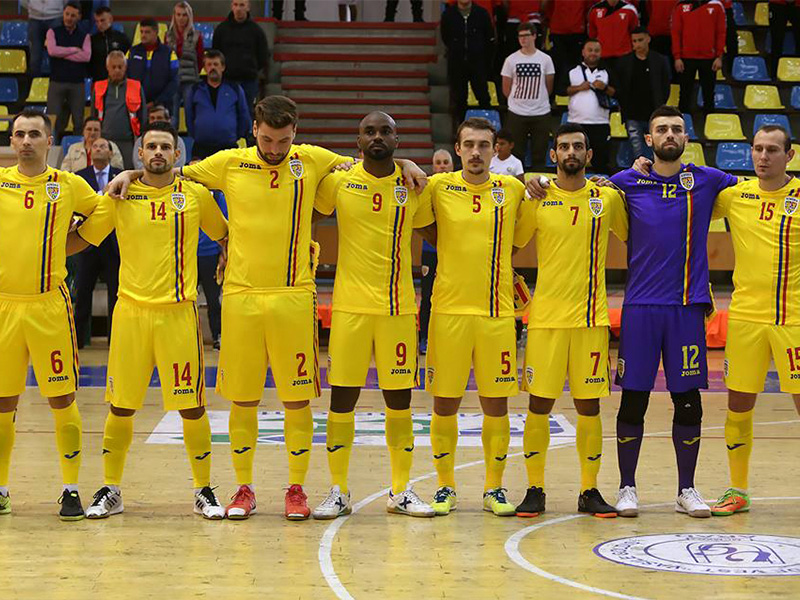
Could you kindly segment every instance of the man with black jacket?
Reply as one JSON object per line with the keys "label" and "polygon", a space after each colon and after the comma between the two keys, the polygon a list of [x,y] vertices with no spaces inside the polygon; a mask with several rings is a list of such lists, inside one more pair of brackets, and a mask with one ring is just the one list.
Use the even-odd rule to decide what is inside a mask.
{"label": "man with black jacket", "polygon": [[656,108],[667,103],[670,91],[671,67],[668,58],[650,49],[650,34],[642,27],[637,27],[631,34],[633,52],[621,57],[616,65],[617,85],[617,97],[620,104],[622,120],[625,124],[633,151],[633,159],[643,156],[653,159],[652,149],[646,145],[644,138],[649,126],[649,117]]}
{"label": "man with black jacket", "polygon": [[116,50],[126,53],[132,45],[126,33],[113,29],[113,16],[111,10],[108,6],[100,6],[94,13],[95,23],[99,31],[91,36],[91,51],[90,68],[92,80],[97,81],[109,78],[106,66],[106,58],[111,51]]}

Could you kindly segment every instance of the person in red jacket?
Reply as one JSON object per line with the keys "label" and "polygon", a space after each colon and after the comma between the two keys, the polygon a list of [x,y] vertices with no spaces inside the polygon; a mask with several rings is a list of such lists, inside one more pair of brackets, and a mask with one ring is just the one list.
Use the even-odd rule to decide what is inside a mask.
{"label": "person in red jacket", "polygon": [[640,0],[639,9],[643,26],[647,29],[651,39],[650,48],[663,55],[668,57],[672,56],[671,43],[671,20],[673,9],[679,0]]}
{"label": "person in red jacket", "polygon": [[556,94],[565,95],[568,82],[568,73],[572,68],[581,63],[583,43],[586,39],[586,22],[588,9],[593,4],[593,0],[542,0],[541,7],[541,13],[545,18],[549,27],[552,49],[551,54],[556,70]]}
{"label": "person in red jacket", "polygon": [[680,94],[679,107],[682,113],[689,113],[693,105],[692,98],[695,75],[698,71],[703,99],[703,112],[707,114],[714,111],[714,83],[715,73],[721,69],[726,37],[726,24],[724,8],[720,0],[709,0],[701,1],[681,0],[674,9],[672,20],[672,47],[675,69],[680,77]]}
{"label": "person in red jacket", "polygon": [[620,0],[604,0],[593,5],[589,11],[588,18],[588,34],[590,38],[599,39],[603,51],[603,58],[608,68],[613,70],[617,59],[632,52],[631,33],[639,24],[639,18],[637,9],[633,4]]}
{"label": "person in red jacket", "polygon": [[783,50],[784,40],[788,21],[791,21],[795,43],[795,56],[800,52],[800,4],[795,0],[769,0],[769,24],[771,36],[771,68],[773,77],[777,77],[777,70],[779,59],[784,55]]}

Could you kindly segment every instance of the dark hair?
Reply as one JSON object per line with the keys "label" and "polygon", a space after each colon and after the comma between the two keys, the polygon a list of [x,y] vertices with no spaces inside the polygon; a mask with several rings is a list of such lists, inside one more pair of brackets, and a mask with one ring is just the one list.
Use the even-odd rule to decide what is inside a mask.
{"label": "dark hair", "polygon": [[667,105],[662,105],[654,110],[650,117],[648,125],[648,131],[652,130],[652,123],[654,119],[661,117],[679,117],[683,119],[683,115],[680,110],[676,107]]}
{"label": "dark hair", "polygon": [[142,19],[139,23],[140,29],[146,27],[152,28],[158,31],[158,24],[154,18],[147,17]]}
{"label": "dark hair", "polygon": [[767,124],[763,125],[756,131],[754,136],[761,132],[767,133],[771,133],[776,131],[780,131],[784,137],[784,151],[788,152],[792,149],[791,138],[789,133],[783,126],[775,124]]}
{"label": "dark hair", "polygon": [[509,142],[513,143],[513,137],[509,129],[503,128],[497,132],[496,137],[497,140],[502,139]]}
{"label": "dark hair", "polygon": [[254,119],[257,125],[264,123],[272,128],[279,129],[292,125],[296,125],[298,121],[298,111],[296,103],[291,99],[285,96],[279,95],[271,95],[262,99],[255,105],[254,114]]}
{"label": "dark hair", "polygon": [[535,36],[539,34],[536,26],[533,22],[521,22],[516,29],[518,34],[526,31],[529,32]]}
{"label": "dark hair", "polygon": [[472,117],[467,119],[459,125],[456,134],[456,142],[460,144],[460,137],[463,129],[468,128],[478,130],[489,130],[492,134],[492,144],[495,144],[497,140],[497,131],[493,124],[487,119],[480,117]]}
{"label": "dark hair", "polygon": [[13,133],[14,126],[17,120],[22,117],[29,118],[40,118],[44,121],[45,130],[48,136],[52,134],[52,124],[50,118],[40,110],[28,107],[23,109],[23,110],[15,115],[11,121],[11,130]]}
{"label": "dark hair", "polygon": [[108,13],[110,14],[112,12],[109,6],[104,5],[99,7],[94,11],[94,16],[99,16]]}
{"label": "dark hair", "polygon": [[640,26],[638,26],[631,31],[631,35],[638,34],[645,34],[650,35],[648,30],[644,27]]}
{"label": "dark hair", "polygon": [[176,148],[178,147],[178,133],[174,126],[169,122],[154,122],[146,124],[143,128],[142,137],[142,145],[144,145],[144,140],[147,133],[153,131],[159,131],[169,133],[173,136],[174,143]]}
{"label": "dark hair", "polygon": [[148,109],[148,116],[154,112],[164,112],[167,118],[170,118],[170,111],[165,105],[161,104],[155,104]]}
{"label": "dark hair", "polygon": [[209,49],[204,52],[204,59],[214,59],[219,58],[223,66],[226,64],[225,56],[224,53],[217,49]]}
{"label": "dark hair", "polygon": [[80,4],[76,1],[70,0],[64,4],[64,9],[69,8],[67,7],[72,8],[77,10],[78,12],[82,14],[82,10]]}
{"label": "dark hair", "polygon": [[556,131],[553,137],[553,149],[557,149],[558,138],[562,135],[573,133],[580,133],[584,135],[586,148],[588,151],[591,147],[590,141],[586,130],[579,124],[566,122],[568,123],[561,124]]}
{"label": "dark hair", "polygon": [[84,129],[86,125],[86,124],[92,122],[102,123],[100,119],[96,117],[92,116],[87,116],[89,117],[85,117],[83,125]]}
{"label": "dark hair", "polygon": [[588,38],[582,43],[582,48],[586,46],[589,43],[597,43],[602,45],[599,39],[595,38]]}

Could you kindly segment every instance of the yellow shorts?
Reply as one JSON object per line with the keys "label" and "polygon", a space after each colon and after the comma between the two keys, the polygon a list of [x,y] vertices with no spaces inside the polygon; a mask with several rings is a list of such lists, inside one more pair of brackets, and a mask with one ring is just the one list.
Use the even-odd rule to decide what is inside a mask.
{"label": "yellow shorts", "polygon": [[608,396],[610,392],[609,337],[609,327],[594,327],[590,328],[561,328],[551,329],[541,328],[529,329],[526,349],[523,388],[532,395],[542,398],[557,399],[562,395],[565,378],[568,378],[571,395],[576,399],[593,399]]}
{"label": "yellow shorts", "polygon": [[222,304],[222,329],[221,350],[217,380],[217,392],[228,400],[245,402],[260,400],[263,394],[268,366],[270,364],[278,396],[283,401],[307,401],[320,395],[316,294],[308,290],[298,289],[286,292],[250,292],[225,295]]}
{"label": "yellow shorts", "polygon": [[334,311],[332,315],[328,360],[328,383],[333,386],[364,387],[373,354],[373,347],[379,385],[382,390],[401,390],[415,388],[418,382],[418,364],[416,314],[394,316],[350,313]]}
{"label": "yellow shorts", "polygon": [[120,298],[114,310],[105,399],[115,407],[137,410],[141,408],[155,367],[157,366],[165,411],[182,410],[205,405],[205,393],[203,343],[196,306],[194,302],[165,305],[147,305]]}
{"label": "yellow shorts", "polygon": [[800,326],[784,326],[729,319],[724,364],[724,374],[727,387],[731,390],[748,393],[762,393],[771,358],[772,358],[779,376],[781,391],[785,393],[800,394]]}
{"label": "yellow shorts", "polygon": [[516,352],[515,320],[513,316],[500,318],[470,315],[452,315],[435,313],[431,316],[428,338],[429,342],[426,366],[426,390],[435,397],[458,398],[463,396],[469,380],[470,367],[474,365],[474,373],[479,395],[485,397],[508,397],[518,394]]}
{"label": "yellow shorts", "polygon": [[79,378],[78,372],[79,366],[72,305],[67,286],[63,283],[58,289],[42,294],[28,296],[0,295],[0,397],[17,396],[25,390],[28,364],[32,363],[40,393],[45,397],[50,398],[69,394],[76,391]]}

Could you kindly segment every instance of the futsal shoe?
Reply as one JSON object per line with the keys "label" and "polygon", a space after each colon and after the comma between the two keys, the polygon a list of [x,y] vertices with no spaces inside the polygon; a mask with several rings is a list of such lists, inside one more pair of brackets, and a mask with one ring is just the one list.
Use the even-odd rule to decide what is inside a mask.
{"label": "futsal shoe", "polygon": [[331,520],[343,516],[351,514],[352,510],[349,491],[346,493],[341,492],[340,486],[334,484],[325,500],[313,510],[312,515],[314,519],[321,520]]}
{"label": "futsal shoe", "polygon": [[256,502],[255,493],[249,485],[241,485],[232,498],[232,502],[227,506],[225,511],[228,519],[235,520],[244,520],[248,519],[250,515],[256,513]]}
{"label": "futsal shoe", "polygon": [[608,504],[604,499],[598,489],[593,488],[584,491],[579,495],[578,504],[578,512],[587,513],[599,518],[613,518],[617,517],[617,512],[616,508]]}
{"label": "futsal shoe", "polygon": [[440,516],[445,516],[457,509],[457,496],[455,490],[448,486],[441,487],[435,492],[433,502],[431,503],[431,507],[434,511],[435,515]]}
{"label": "futsal shoe", "polygon": [[729,488],[719,499],[711,509],[712,516],[728,516],[742,512],[749,512],[751,503],[749,496],[746,492],[733,488]]}
{"label": "futsal shoe", "polygon": [[638,517],[638,495],[635,487],[631,486],[625,486],[618,491],[618,498],[616,506],[616,512],[621,517]]}
{"label": "futsal shoe", "polygon": [[512,516],[516,515],[516,508],[506,500],[504,488],[494,488],[485,492],[483,498],[483,510],[492,513],[497,516]]}
{"label": "futsal shoe", "polygon": [[76,521],[84,519],[84,512],[79,495],[77,491],[70,491],[64,490],[59,501],[61,505],[59,516],[62,521]]}
{"label": "futsal shoe", "polygon": [[676,500],[675,508],[676,512],[687,514],[691,517],[698,518],[707,518],[711,516],[711,510],[705,502],[699,492],[696,488],[684,488]]}
{"label": "futsal shoe", "polygon": [[542,487],[532,486],[527,489],[525,497],[521,504],[516,507],[516,516],[520,517],[529,518],[536,517],[545,512],[545,507],[546,495]]}
{"label": "futsal shoe", "polygon": [[124,509],[120,490],[113,490],[108,486],[104,486],[95,493],[91,504],[86,511],[86,517],[90,519],[102,519],[117,514],[122,513]]}
{"label": "futsal shoe", "polygon": [[387,502],[387,512],[395,514],[401,514],[416,517],[428,518],[436,516],[434,509],[426,503],[409,487],[401,493],[395,495],[390,490]]}
{"label": "futsal shoe", "polygon": [[205,518],[211,520],[222,520],[225,516],[225,510],[220,504],[211,487],[206,486],[195,493],[194,513],[201,515]]}
{"label": "futsal shoe", "polygon": [[11,514],[11,506],[10,495],[4,495],[0,494],[0,515],[7,514]]}
{"label": "futsal shoe", "polygon": [[297,484],[292,484],[288,489],[285,496],[285,517],[289,520],[305,520],[309,518],[310,514],[310,510],[307,503],[307,496],[304,492],[302,486]]}

